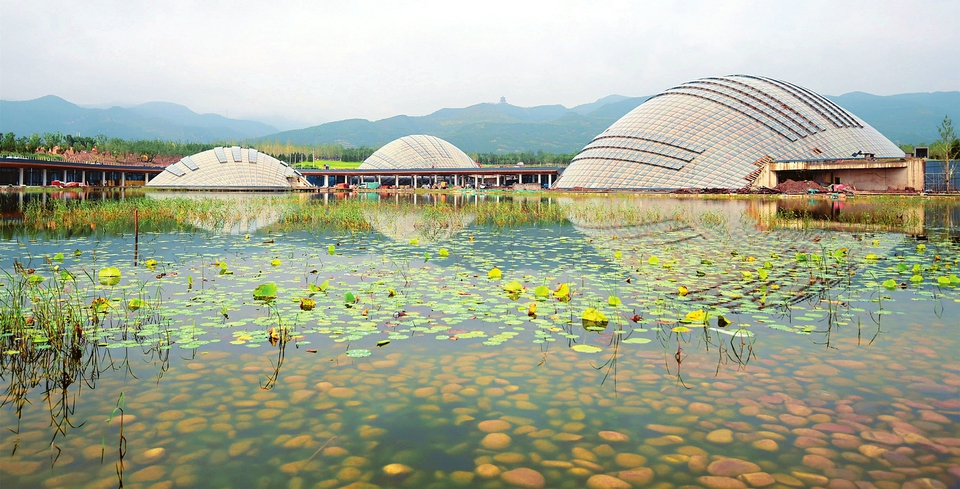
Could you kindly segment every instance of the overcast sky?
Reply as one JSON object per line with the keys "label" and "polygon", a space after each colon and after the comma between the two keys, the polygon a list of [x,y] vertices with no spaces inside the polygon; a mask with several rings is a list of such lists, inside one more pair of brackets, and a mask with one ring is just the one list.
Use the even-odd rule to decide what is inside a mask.
{"label": "overcast sky", "polygon": [[0,99],[23,100],[54,94],[79,105],[106,104],[130,105],[151,101],[175,102],[198,112],[257,119],[280,116],[310,124],[348,118],[379,119],[399,114],[423,115],[445,107],[462,107],[505,97],[514,106],[561,104],[570,107],[613,94],[632,96],[652,95],[681,83],[702,77],[744,73],[783,79],[831,96],[858,90],[875,94],[960,90],[960,0],[770,1],[509,1],[372,2],[358,1],[103,1],[3,0],[0,4]]}

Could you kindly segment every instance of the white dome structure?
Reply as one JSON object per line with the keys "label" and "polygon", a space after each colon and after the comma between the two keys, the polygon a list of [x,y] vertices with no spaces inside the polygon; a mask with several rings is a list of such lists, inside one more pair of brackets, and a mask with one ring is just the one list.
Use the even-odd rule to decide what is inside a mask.
{"label": "white dome structure", "polygon": [[423,135],[412,135],[399,138],[387,144],[371,155],[360,165],[358,169],[418,169],[433,168],[450,169],[476,168],[480,166],[461,150],[452,144],[444,140],[433,136]]}
{"label": "white dome structure", "polygon": [[255,149],[234,146],[229,148],[219,147],[182,158],[179,162],[170,165],[161,173],[146,184],[147,187],[158,188],[199,189],[287,189],[313,186],[298,171],[290,167],[287,163],[260,152]]}
{"label": "white dome structure", "polygon": [[740,189],[752,183],[766,163],[780,161],[835,160],[868,155],[878,158],[904,158],[904,152],[864,121],[819,94],[790,83],[760,76],[733,75],[692,81],[667,90],[649,99],[624,116],[595,138],[575,157],[556,183],[556,188],[635,189],[725,188]]}

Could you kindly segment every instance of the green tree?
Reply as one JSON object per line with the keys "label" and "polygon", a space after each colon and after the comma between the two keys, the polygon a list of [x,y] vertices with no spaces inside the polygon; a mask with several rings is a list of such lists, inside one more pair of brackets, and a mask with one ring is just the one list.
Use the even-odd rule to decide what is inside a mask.
{"label": "green tree", "polygon": [[2,143],[0,143],[0,150],[10,152],[14,152],[16,149],[16,138],[14,132],[8,132],[3,135]]}
{"label": "green tree", "polygon": [[41,139],[39,135],[34,133],[29,136],[26,148],[27,152],[34,153],[41,147],[42,143]]}
{"label": "green tree", "polygon": [[942,158],[945,182],[945,190],[951,191],[950,184],[955,170],[955,166],[951,160],[956,159],[957,155],[955,150],[957,139],[951,120],[946,114],[938,130],[941,139],[936,149],[938,158]]}
{"label": "green tree", "polygon": [[53,148],[58,146],[62,146],[64,140],[63,135],[59,132],[54,133],[44,133],[43,138],[43,146],[49,151],[53,150]]}

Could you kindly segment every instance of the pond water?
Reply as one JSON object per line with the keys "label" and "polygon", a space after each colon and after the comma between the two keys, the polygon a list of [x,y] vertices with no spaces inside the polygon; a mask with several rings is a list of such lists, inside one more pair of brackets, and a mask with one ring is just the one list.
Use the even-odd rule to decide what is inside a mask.
{"label": "pond water", "polygon": [[391,195],[197,195],[130,192],[122,195],[2,194],[0,377],[0,477],[3,487],[508,488],[958,487],[960,483],[960,236],[956,224],[960,202],[904,199],[716,199],[627,196]]}

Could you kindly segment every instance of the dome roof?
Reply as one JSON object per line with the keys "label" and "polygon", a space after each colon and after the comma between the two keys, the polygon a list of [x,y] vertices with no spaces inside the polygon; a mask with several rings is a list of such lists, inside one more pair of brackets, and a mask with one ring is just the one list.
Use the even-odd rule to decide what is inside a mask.
{"label": "dome roof", "polygon": [[412,135],[399,138],[387,144],[374,153],[361,164],[359,169],[412,169],[435,168],[476,168],[480,166],[461,150],[447,141],[433,136],[423,135]]}
{"label": "dome roof", "polygon": [[791,83],[758,76],[733,75],[692,81],[670,89],[652,97],[617,121],[594,139],[575,157],[556,183],[557,188],[611,188],[634,189],[719,188],[737,189],[749,185],[765,162],[787,160],[816,160],[849,158],[855,154],[872,154],[879,158],[888,157],[903,158],[904,152],[861,119],[820,95]]}
{"label": "dome roof", "polygon": [[182,158],[179,162],[170,165],[162,172],[147,183],[147,187],[169,188],[275,189],[310,186],[301,174],[286,163],[256,150],[235,146],[228,148],[219,147]]}

